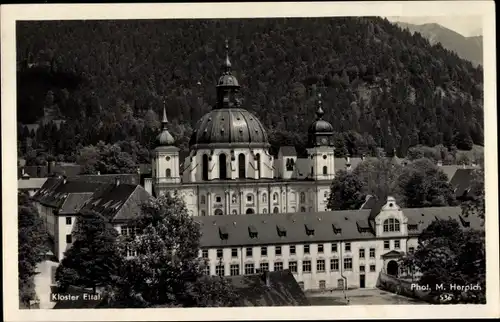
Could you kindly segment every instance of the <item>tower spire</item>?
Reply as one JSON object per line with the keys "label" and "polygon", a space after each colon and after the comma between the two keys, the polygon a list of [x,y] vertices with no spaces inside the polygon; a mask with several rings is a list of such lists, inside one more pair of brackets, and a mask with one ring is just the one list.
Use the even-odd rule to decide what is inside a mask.
{"label": "tower spire", "polygon": [[232,66],[229,57],[229,47],[228,40],[226,37],[225,44],[225,50],[226,56],[225,61],[223,65],[224,69],[224,74],[226,75],[230,75],[231,73],[231,68]]}
{"label": "tower spire", "polygon": [[163,112],[162,125],[162,129],[165,130],[167,129],[168,120],[167,117],[165,105],[166,104],[164,100],[163,103]]}
{"label": "tower spire", "polygon": [[316,112],[317,118],[318,120],[322,119],[323,115],[324,115],[324,111],[322,107],[321,93],[318,93],[318,102],[317,100],[318,107]]}

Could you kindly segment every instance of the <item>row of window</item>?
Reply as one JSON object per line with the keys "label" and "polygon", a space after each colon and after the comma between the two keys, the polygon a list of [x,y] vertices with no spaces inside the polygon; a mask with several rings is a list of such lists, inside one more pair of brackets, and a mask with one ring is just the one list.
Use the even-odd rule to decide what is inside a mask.
{"label": "row of window", "polygon": [[[224,215],[224,211],[221,209],[217,209],[214,211],[214,215]],[[249,214],[254,214],[255,212],[256,211],[252,208],[247,208],[246,212],[244,213]],[[280,212],[279,208],[278,207],[274,207],[273,212],[274,213],[276,214]],[[201,209],[200,214],[202,216],[206,216],[206,211]],[[231,214],[236,215],[238,214],[238,210],[234,209],[231,212]],[[263,214],[267,214],[268,213],[267,208],[263,208],[262,212]],[[300,211],[302,212],[306,212],[306,208],[301,206]],[[292,207],[292,211],[290,212],[295,212],[295,207]],[[310,211],[312,211],[312,209],[310,206]]]}
{"label": "row of window", "polygon": [[[308,260],[304,260],[302,263],[302,273],[312,273],[312,261]],[[244,267],[244,275],[253,274],[256,272],[255,263],[247,263]],[[326,260],[322,259],[316,261],[316,272],[326,272]],[[343,261],[343,267],[345,271],[353,271],[353,265],[352,258],[345,258]],[[231,264],[229,267],[229,275],[240,275],[240,264]],[[335,272],[339,271],[339,259],[330,259],[330,272]],[[226,276],[226,265],[217,265],[215,268],[215,274],[219,276]],[[288,269],[293,273],[298,273],[298,265],[297,261],[288,261]],[[273,267],[273,271],[282,271],[284,266],[283,262],[274,262]],[[259,267],[261,271],[269,271],[269,263],[260,263]],[[373,264],[369,266],[369,272],[376,272],[376,266],[377,265]],[[363,273],[366,272],[365,265],[359,265],[359,272]],[[204,274],[209,275],[210,273],[210,267],[206,266],[204,269]]]}
{"label": "row of window", "polygon": [[[246,198],[247,202],[253,202],[254,200],[254,194],[250,193],[245,196],[247,197]],[[300,202],[302,203],[306,203],[306,196],[304,192],[300,192]],[[238,201],[237,195],[233,194],[231,198],[231,203],[235,205]],[[200,199],[200,204],[206,204],[206,196],[201,194]],[[273,195],[273,201],[277,202],[279,197],[279,195],[276,191]],[[262,202],[265,203],[267,202],[267,194],[263,192],[262,197]],[[217,203],[221,203],[222,201],[222,197],[220,196],[215,196],[215,202]],[[326,193],[325,191],[325,198],[328,194],[327,191]]]}
{"label": "row of window", "polygon": [[[260,256],[268,256],[269,251],[267,246],[262,246],[260,252]],[[253,248],[248,246],[245,250],[246,257],[253,257]],[[296,255],[297,250],[295,245],[289,245],[289,255]],[[282,250],[282,246],[275,246],[275,256],[280,256],[283,254]],[[317,244],[317,253],[324,253],[325,244]],[[304,254],[310,254],[310,244],[302,245]],[[238,248],[231,248],[231,257],[235,258],[238,257]],[[331,246],[331,252],[334,253],[338,252],[338,244],[334,242]],[[394,240],[394,249],[401,249],[401,244],[400,240]],[[351,243],[347,242],[344,245],[345,252],[351,252]],[[369,248],[369,258],[375,258],[375,248]],[[216,252],[217,258],[223,258],[223,249],[217,249]],[[361,248],[359,251],[359,258],[365,258],[365,248]],[[384,249],[390,249],[391,241],[387,239],[384,243]],[[208,258],[208,250],[204,249],[202,252],[202,258]],[[409,251],[413,253],[414,248],[410,246]]]}

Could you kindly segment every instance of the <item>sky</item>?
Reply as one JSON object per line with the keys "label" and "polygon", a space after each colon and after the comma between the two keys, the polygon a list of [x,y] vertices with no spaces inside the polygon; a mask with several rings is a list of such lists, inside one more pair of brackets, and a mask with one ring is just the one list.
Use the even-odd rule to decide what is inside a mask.
{"label": "sky", "polygon": [[394,22],[404,22],[408,23],[415,24],[437,23],[462,35],[468,37],[482,35],[482,21],[480,16],[433,16],[435,17],[428,16],[422,17],[402,16],[397,17],[386,17],[389,21]]}

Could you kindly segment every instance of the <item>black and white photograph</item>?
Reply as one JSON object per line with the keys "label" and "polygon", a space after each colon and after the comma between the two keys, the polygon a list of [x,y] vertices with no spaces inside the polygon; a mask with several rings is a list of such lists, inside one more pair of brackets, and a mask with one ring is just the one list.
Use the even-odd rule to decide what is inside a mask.
{"label": "black and white photograph", "polygon": [[[233,309],[247,310],[258,307],[281,310],[283,318],[396,317],[498,317],[498,204],[494,3],[480,0],[474,5],[454,1],[417,3],[409,1],[385,10],[359,2],[348,9],[343,3],[238,3],[137,5],[135,17],[132,4],[93,7],[52,5],[46,17],[29,6],[2,6],[2,137],[3,191],[4,275],[4,293],[13,320],[91,320],[108,310],[121,313],[112,319],[211,319],[219,311],[199,311],[195,317],[187,308]],[[243,318],[238,311],[226,311],[219,318]],[[434,5],[440,14],[430,14]],[[178,317],[167,312],[182,312]]]}

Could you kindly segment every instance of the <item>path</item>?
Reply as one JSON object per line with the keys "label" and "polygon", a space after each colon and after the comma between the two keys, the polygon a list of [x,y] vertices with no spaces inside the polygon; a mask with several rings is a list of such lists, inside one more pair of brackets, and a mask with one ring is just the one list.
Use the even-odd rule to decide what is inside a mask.
{"label": "path", "polygon": [[52,267],[57,267],[58,264],[59,263],[47,260],[42,262],[37,265],[37,273],[34,278],[35,288],[36,293],[40,301],[40,309],[52,309],[56,303],[50,301],[50,297],[52,282],[51,273],[52,275]]}

